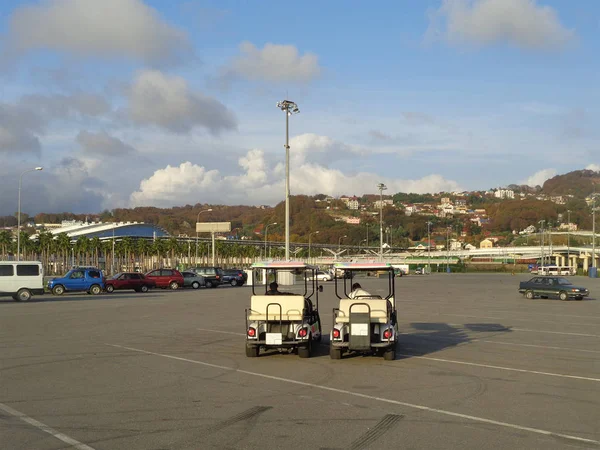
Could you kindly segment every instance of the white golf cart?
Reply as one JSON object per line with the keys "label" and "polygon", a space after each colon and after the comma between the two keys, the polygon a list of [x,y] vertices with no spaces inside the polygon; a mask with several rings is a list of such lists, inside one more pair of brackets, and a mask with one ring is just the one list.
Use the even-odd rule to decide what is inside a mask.
{"label": "white golf cart", "polygon": [[[274,349],[291,351],[296,350],[300,358],[310,358],[314,342],[321,342],[321,326],[318,308],[318,294],[323,288],[319,286],[316,274],[317,268],[301,262],[265,262],[252,264],[252,294],[250,304],[250,308],[246,310],[246,357],[258,357],[261,349]],[[301,275],[304,282],[304,293],[288,293],[272,294],[269,290],[269,280],[278,281],[278,274],[290,276]],[[265,271],[265,280],[264,292],[257,294],[256,289],[263,290],[262,286],[256,286],[258,271]]]}
{"label": "white golf cart", "polygon": [[[341,279],[335,278],[335,294],[340,299],[339,307],[333,309],[333,326],[330,335],[330,359],[341,359],[344,352],[353,352],[383,355],[385,360],[394,360],[397,340],[397,316],[395,300],[394,268],[388,263],[335,263],[334,268],[350,275]],[[351,287],[355,281],[354,277],[357,272],[387,273],[388,295],[384,298],[378,295],[361,295],[351,296]]]}

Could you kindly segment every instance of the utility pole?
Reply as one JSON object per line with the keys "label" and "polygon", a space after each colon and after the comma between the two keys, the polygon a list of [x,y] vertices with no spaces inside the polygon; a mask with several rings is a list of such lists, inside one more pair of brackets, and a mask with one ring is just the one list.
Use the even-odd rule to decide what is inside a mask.
{"label": "utility pole", "polygon": [[567,260],[568,262],[567,264],[569,268],[569,271],[571,271],[570,251],[570,235],[571,221],[570,217],[571,211],[569,210],[567,211],[568,215],[568,219],[567,238],[567,247],[568,256]]}
{"label": "utility pole", "polygon": [[380,235],[380,239],[379,237],[380,243],[380,257],[383,262],[383,191],[387,189],[386,185],[382,183],[378,183],[378,188],[380,192]]}
{"label": "utility pole", "polygon": [[595,194],[593,198],[592,209],[592,263],[591,267],[596,269],[595,258],[595,215],[596,209],[595,205],[596,199]]}
{"label": "utility pole", "polygon": [[449,232],[450,228],[448,225],[447,230],[447,269],[447,273],[449,273],[449,253],[450,249],[449,236]]}
{"label": "utility pole", "polygon": [[431,264],[430,266],[431,260],[431,244],[430,231],[430,227],[432,224],[433,223],[429,221],[427,222],[428,242],[428,274],[432,273],[431,272]]}
{"label": "utility pole", "polygon": [[[543,225],[544,227],[545,220],[541,220],[538,222],[540,225],[540,236],[541,256],[541,266],[543,269],[544,265],[544,230]],[[539,270],[538,273],[539,275]]]}

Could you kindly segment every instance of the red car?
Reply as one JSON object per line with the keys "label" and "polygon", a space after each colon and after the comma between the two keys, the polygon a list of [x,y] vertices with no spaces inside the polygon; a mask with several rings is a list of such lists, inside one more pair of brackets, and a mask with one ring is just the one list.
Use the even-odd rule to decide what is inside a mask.
{"label": "red car", "polygon": [[166,269],[157,269],[149,272],[144,276],[148,279],[155,281],[157,287],[165,289],[168,288],[175,290],[179,288],[184,286],[184,278],[182,274],[177,270],[173,269]]}
{"label": "red car", "polygon": [[110,278],[105,281],[105,289],[109,294],[115,290],[121,290],[132,289],[137,292],[146,292],[151,288],[156,287],[156,283],[154,280],[146,278],[142,273],[128,272],[126,273],[119,273]]}

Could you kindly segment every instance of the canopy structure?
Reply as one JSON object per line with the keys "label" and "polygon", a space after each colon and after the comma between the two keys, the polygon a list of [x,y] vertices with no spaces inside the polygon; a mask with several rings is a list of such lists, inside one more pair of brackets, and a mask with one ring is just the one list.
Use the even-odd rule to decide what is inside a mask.
{"label": "canopy structure", "polygon": [[258,262],[251,265],[252,269],[274,269],[293,270],[300,269],[317,270],[316,266],[309,265],[301,261],[268,261],[266,262]]}
{"label": "canopy structure", "polygon": [[393,270],[393,266],[388,263],[379,262],[367,263],[341,262],[337,262],[339,263],[334,263],[333,267],[336,269],[345,270]]}

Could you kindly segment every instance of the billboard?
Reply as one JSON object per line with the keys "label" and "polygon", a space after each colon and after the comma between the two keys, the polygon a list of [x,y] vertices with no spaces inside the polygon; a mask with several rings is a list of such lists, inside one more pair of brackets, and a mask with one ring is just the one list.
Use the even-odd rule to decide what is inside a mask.
{"label": "billboard", "polygon": [[201,233],[229,232],[231,231],[231,222],[206,222],[202,223],[197,221],[196,226],[196,232]]}

